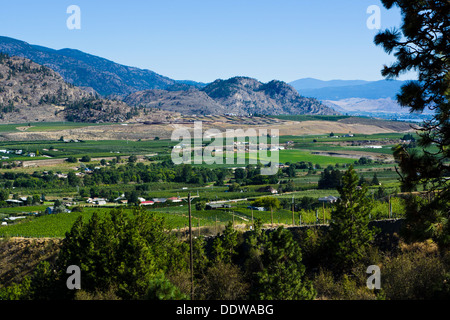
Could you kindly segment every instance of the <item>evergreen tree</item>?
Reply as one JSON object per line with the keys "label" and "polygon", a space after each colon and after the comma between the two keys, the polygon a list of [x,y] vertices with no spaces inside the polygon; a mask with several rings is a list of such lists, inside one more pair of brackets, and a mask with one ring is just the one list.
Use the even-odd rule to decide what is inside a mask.
{"label": "evergreen tree", "polygon": [[379,185],[380,183],[379,181],[376,173],[374,173],[374,175],[371,181],[371,185]]}
{"label": "evergreen tree", "polygon": [[[410,108],[410,112],[422,112],[427,109],[433,110],[434,114],[431,120],[423,123],[419,130],[419,137],[417,144],[423,149],[420,153],[400,145],[395,148],[394,156],[398,163],[401,170],[400,177],[403,191],[413,191],[417,185],[429,185],[430,201],[426,202],[417,201],[406,212],[407,226],[426,226],[433,231],[432,238],[442,246],[446,247],[450,246],[449,226],[450,198],[450,183],[449,185],[450,167],[448,160],[450,156],[450,104],[449,100],[450,92],[450,33],[450,2],[446,0],[407,0],[381,0],[387,10],[396,5],[400,10],[402,15],[402,24],[400,29],[384,30],[377,34],[374,40],[375,44],[381,46],[389,54],[394,54],[397,59],[392,65],[383,67],[382,75],[388,78],[396,78],[401,74],[408,71],[417,71],[418,77],[416,81],[410,81],[403,85],[397,97],[398,103],[402,106]],[[409,234],[421,234],[427,238],[431,233],[416,232],[409,230]],[[430,152],[425,149],[433,144],[437,152]],[[426,224],[418,223],[425,216],[428,217]],[[418,209],[422,214],[416,215]]]}
{"label": "evergreen tree", "polygon": [[237,231],[233,227],[231,220],[227,225],[224,231],[222,236],[215,238],[212,249],[215,262],[216,261],[220,261],[228,264],[232,263],[232,260],[236,252],[235,250],[238,243],[237,237],[238,235]]}
{"label": "evergreen tree", "polygon": [[81,288],[88,293],[103,292],[113,289],[118,296],[123,299],[138,299],[148,296],[152,292],[152,279],[157,278],[162,272],[166,273],[170,270],[176,272],[187,266],[180,246],[176,239],[166,233],[164,221],[156,216],[142,213],[141,209],[136,209],[133,214],[125,214],[122,209],[116,209],[101,217],[95,212],[88,222],[84,222],[81,215],[76,221],[70,231],[66,235],[55,266],[59,281],[61,296],[70,298],[71,293],[65,288],[66,268],[70,265],[76,265],[80,267],[82,275],[81,280]]}
{"label": "evergreen tree", "polygon": [[329,246],[332,251],[334,266],[337,271],[348,271],[363,258],[367,248],[373,239],[374,231],[369,229],[368,225],[369,221],[370,205],[370,201],[367,195],[367,186],[363,185],[361,188],[357,188],[358,184],[358,176],[352,166],[344,173],[342,180],[342,186],[338,189],[340,197],[332,213],[332,219],[330,224],[329,241]]}
{"label": "evergreen tree", "polygon": [[321,189],[333,189],[337,188],[340,184],[341,183],[342,173],[337,169],[332,168],[334,167],[328,166],[321,174],[321,176],[318,182],[318,188]]}
{"label": "evergreen tree", "polygon": [[293,238],[292,233],[281,227],[269,234],[267,240],[264,244],[263,254],[261,256],[261,260],[264,267],[261,271],[256,274],[256,282],[253,294],[257,296],[257,298],[265,300],[309,300],[314,298],[316,294],[311,283],[305,279],[305,268],[302,262],[302,256],[300,248],[298,244]]}

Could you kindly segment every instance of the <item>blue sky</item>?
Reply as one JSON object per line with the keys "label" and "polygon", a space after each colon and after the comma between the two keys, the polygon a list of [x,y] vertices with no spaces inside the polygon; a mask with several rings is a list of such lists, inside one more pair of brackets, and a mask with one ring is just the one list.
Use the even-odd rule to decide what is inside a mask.
{"label": "blue sky", "polygon": [[[381,80],[381,67],[392,62],[394,58],[372,43],[377,30],[369,30],[365,24],[370,15],[366,12],[369,5],[378,5],[381,9],[381,29],[400,26],[400,14],[397,9],[385,10],[378,0],[193,0],[166,0],[162,1],[144,0],[115,1],[97,0],[16,0],[2,3],[0,11],[0,35],[12,37],[31,43],[56,49],[73,48],[123,64],[151,70],[177,80],[187,79],[204,82],[211,82],[218,78],[225,79],[235,76],[249,76],[265,82],[275,79],[289,82],[302,78],[311,77],[324,80],[347,79]],[[69,30],[65,23],[69,16],[66,12],[68,5],[78,5],[81,10],[81,30]],[[402,78],[411,78],[411,74]]]}

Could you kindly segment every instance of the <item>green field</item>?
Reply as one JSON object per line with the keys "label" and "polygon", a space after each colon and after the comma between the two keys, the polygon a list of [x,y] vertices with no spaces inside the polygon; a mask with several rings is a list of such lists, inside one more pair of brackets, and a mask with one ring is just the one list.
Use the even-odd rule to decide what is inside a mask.
{"label": "green field", "polygon": [[[65,233],[69,231],[76,219],[81,215],[86,222],[95,211],[100,215],[108,214],[110,208],[93,208],[85,207],[82,213],[77,212],[71,213],[63,213],[43,216],[20,221],[12,225],[0,227],[0,237],[12,237],[16,236],[33,238],[48,237],[54,237],[63,238]],[[203,227],[207,227],[212,231],[216,226],[216,221],[218,226],[223,226],[232,221],[237,224],[245,224],[251,226],[252,219],[260,219],[265,225],[271,225],[272,221],[272,216],[270,211],[258,211],[246,208],[251,202],[245,201],[237,204],[233,204],[231,209],[227,209],[207,210],[203,211],[192,210],[192,224],[194,228]],[[167,227],[171,230],[178,230],[187,227],[189,222],[188,215],[188,208],[186,204],[181,206],[173,206],[165,208],[148,208],[147,211],[155,214],[159,217],[163,217],[166,222]],[[323,218],[327,224],[331,218],[332,205],[328,205],[323,208],[319,207],[317,210],[303,210],[294,213],[295,224],[308,224],[323,223]],[[273,224],[279,224],[292,225],[292,210],[279,209],[273,211]],[[389,217],[389,204],[386,202],[375,202],[371,212],[372,219],[381,219]],[[401,199],[397,198],[392,198],[392,217],[402,217],[404,213],[404,207]],[[322,196],[336,194],[336,192],[324,192],[316,193],[316,196]],[[124,209],[127,213],[131,214],[133,209]],[[285,195],[289,198],[293,195]]]}
{"label": "green field", "polygon": [[14,142],[0,142],[0,148],[10,150],[22,150],[26,153],[31,152],[39,152],[40,157],[33,158],[8,154],[12,158],[8,161],[18,160],[19,161],[27,161],[54,158],[66,158],[70,156],[80,158],[85,155],[89,155],[91,158],[102,157],[108,157],[125,156],[133,154],[140,155],[148,155],[162,153],[169,153],[172,146],[177,143],[168,140],[154,141],[136,141],[116,140],[100,141],[65,142],[59,141],[36,141]]}
{"label": "green field", "polygon": [[[281,163],[305,163],[315,168],[296,169],[296,176],[288,178],[295,183],[295,191],[275,196],[282,200],[293,198],[298,201],[303,197],[315,198],[338,194],[337,190],[318,190],[317,186],[322,170],[329,166],[337,167],[341,170],[358,160],[358,156],[351,158],[313,154],[314,151],[331,152],[358,151],[392,155],[391,144],[387,144],[381,149],[372,149],[365,147],[337,144],[341,141],[346,142],[367,140],[374,145],[378,142],[401,139],[403,134],[356,135],[353,137],[331,138],[327,135],[301,136],[280,136],[280,145],[290,141],[295,141],[292,149],[269,152],[267,159],[259,158],[262,163],[275,160]],[[216,222],[220,227],[233,220],[239,224],[251,224],[252,212],[247,207],[255,198],[272,194],[257,190],[267,185],[243,185],[240,191],[229,192],[229,185],[218,186],[213,183],[188,183],[159,181],[146,184],[147,188],[143,196],[148,199],[154,198],[187,197],[189,192],[194,196],[205,202],[221,200],[248,199],[241,202],[233,203],[232,208],[206,211],[198,211],[193,208],[194,226],[216,228]],[[70,156],[78,158],[88,154],[92,159],[99,158],[114,158],[131,155],[159,155],[155,158],[150,157],[142,160],[144,165],[170,158],[172,147],[178,143],[167,140],[128,141],[124,140],[103,141],[82,141],[78,142],[44,141],[2,142],[0,148],[28,152],[38,152],[50,159],[65,159]],[[49,237],[63,237],[80,213],[66,213],[36,217],[29,213],[42,212],[53,203],[47,203],[37,206],[11,207],[0,208],[0,219],[21,215],[28,217],[24,220],[18,220],[14,223],[0,228],[0,236]],[[375,172],[387,192],[394,193],[398,191],[398,176],[391,163],[372,162],[366,165],[355,165],[356,172],[370,182]],[[185,201],[177,205],[156,204],[145,209],[165,218],[169,229],[178,230],[184,228],[188,223],[188,209]],[[50,187],[41,189],[30,187],[15,187],[12,192],[20,196],[45,195],[49,201],[66,197],[77,198],[81,189],[89,191],[91,187],[66,186],[62,188]],[[0,173],[19,173],[30,174],[46,171],[67,173],[80,165],[80,163],[60,162],[49,166],[27,167],[22,168],[6,167],[0,168]],[[234,153],[234,164],[201,164],[193,165],[212,169],[223,167],[229,168],[243,167],[248,163],[249,154]],[[96,186],[104,191],[122,193],[134,191],[141,182],[120,184],[103,184]],[[85,124],[63,123],[43,123],[27,130],[59,130],[70,126],[74,128]],[[292,224],[292,211],[280,208],[273,213],[273,223]],[[294,213],[295,221],[309,224],[316,223],[316,211],[303,211]],[[87,207],[83,199],[77,200],[85,208],[81,215],[87,220],[95,210],[104,215],[110,209],[106,207]],[[373,217],[387,217],[387,203],[378,203],[373,209]],[[253,218],[260,218],[266,224],[272,223],[270,212],[253,211]],[[225,183],[230,184],[234,182],[233,171],[229,169]],[[0,132],[12,130],[21,125],[2,125]],[[37,160],[41,158],[18,157],[10,160]],[[325,208],[325,219],[330,220],[331,208]],[[368,194],[375,194],[379,186],[372,186]],[[128,161],[123,159],[114,166],[125,166]],[[401,214],[402,210],[400,204],[395,204],[395,211]],[[99,167],[99,160],[84,164]],[[280,177],[280,183],[287,183],[288,177]],[[237,162],[246,158],[244,165]],[[277,190],[281,185],[271,184]],[[318,212],[323,220],[322,208]]]}
{"label": "green field", "polygon": [[88,123],[64,122],[35,122],[31,123],[11,124],[0,124],[0,132],[17,132],[22,131],[16,128],[21,127],[25,127],[27,132],[36,132],[57,131],[71,129],[81,128],[91,126],[108,125],[110,124],[104,123],[100,124]]}

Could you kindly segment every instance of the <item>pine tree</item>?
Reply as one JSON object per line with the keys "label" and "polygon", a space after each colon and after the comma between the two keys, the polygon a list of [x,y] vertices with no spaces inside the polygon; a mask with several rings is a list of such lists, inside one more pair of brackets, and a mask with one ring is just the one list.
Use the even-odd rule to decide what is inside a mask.
{"label": "pine tree", "polygon": [[[448,161],[450,157],[450,104],[449,100],[450,92],[450,33],[450,2],[446,0],[381,0],[387,9],[397,6],[400,10],[402,15],[402,24],[400,29],[391,29],[382,31],[376,35],[374,41],[376,45],[380,45],[389,54],[393,54],[397,59],[392,65],[383,67],[382,75],[388,78],[396,78],[404,72],[416,71],[418,76],[416,81],[410,81],[403,85],[400,92],[397,96],[398,103],[402,106],[410,108],[410,112],[422,112],[427,109],[433,110],[434,114],[431,120],[423,123],[419,130],[419,137],[417,144],[424,150],[417,152],[399,144],[394,150],[394,156],[400,167],[400,177],[403,191],[413,191],[417,185],[428,185],[428,202],[416,201],[406,212],[407,226],[415,226],[422,230],[408,230],[408,234],[421,234],[425,238],[415,238],[421,240],[431,237],[442,246],[450,246],[450,226],[449,222],[450,202],[450,186],[449,182],[450,168]],[[429,217],[425,223],[418,223],[425,216]],[[432,144],[436,152],[426,151]],[[417,215],[418,210],[421,214]]]}
{"label": "pine tree", "polygon": [[371,185],[379,185],[380,183],[379,181],[376,173],[375,172],[371,182]]}
{"label": "pine tree", "polygon": [[342,180],[342,186],[338,189],[340,197],[331,216],[330,231],[328,235],[330,249],[332,249],[332,253],[335,271],[347,271],[361,261],[374,236],[374,231],[369,229],[368,225],[369,221],[370,205],[370,200],[367,195],[367,185],[358,188],[359,179],[352,165],[344,174]]}
{"label": "pine tree", "polygon": [[311,283],[305,277],[305,267],[302,263],[302,256],[299,244],[294,240],[291,232],[281,227],[276,230],[271,232],[268,236],[267,240],[264,244],[264,249],[261,259],[264,269],[256,274],[256,282],[254,290],[254,294],[260,299],[267,300],[307,300],[314,299],[316,292]]}

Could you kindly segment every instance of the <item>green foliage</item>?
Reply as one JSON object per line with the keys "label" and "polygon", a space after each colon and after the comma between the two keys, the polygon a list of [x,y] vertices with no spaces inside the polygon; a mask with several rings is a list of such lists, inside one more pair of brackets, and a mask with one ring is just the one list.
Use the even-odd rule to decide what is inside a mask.
{"label": "green foliage", "polygon": [[252,205],[256,207],[262,207],[267,208],[278,209],[280,206],[280,202],[278,199],[278,198],[267,196],[266,197],[262,197],[258,198],[252,202]]}
{"label": "green foliage", "polygon": [[61,278],[66,266],[73,265],[78,265],[83,275],[81,287],[87,292],[106,291],[112,287],[117,287],[117,296],[124,299],[137,299],[148,293],[150,281],[158,272],[165,271],[169,268],[175,269],[181,267],[182,259],[177,258],[180,254],[179,247],[172,237],[166,234],[164,230],[164,222],[153,215],[145,214],[139,210],[135,210],[133,215],[125,215],[122,209],[114,210],[100,218],[98,214],[93,214],[90,220],[86,223],[80,218],[76,221],[71,230],[66,235],[57,263],[57,268]]}
{"label": "green foliage", "polygon": [[31,281],[28,276],[27,278],[26,276],[21,283],[10,285],[12,286],[4,287],[0,288],[0,300],[26,300],[30,298],[30,291]]}
{"label": "green foliage", "polygon": [[135,155],[131,155],[130,157],[129,155],[128,162],[131,163],[136,163],[137,161],[137,156]]}
{"label": "green foliage", "polygon": [[[408,216],[409,223],[422,229],[420,222],[426,220],[425,225],[434,230],[433,238],[444,248],[450,247],[450,223],[448,218],[450,189],[448,178],[450,174],[450,167],[448,163],[450,156],[449,142],[450,138],[450,63],[448,38],[450,30],[449,25],[450,3],[446,0],[425,1],[413,0],[409,1],[391,0],[382,0],[384,6],[389,9],[395,5],[400,9],[403,17],[401,27],[382,31],[377,34],[374,40],[375,44],[380,46],[389,54],[395,55],[396,60],[391,66],[383,66],[382,75],[389,78],[396,78],[405,71],[417,71],[419,78],[415,81],[410,81],[403,85],[396,99],[400,105],[410,108],[410,112],[422,112],[427,109],[434,110],[432,119],[421,124],[418,134],[417,145],[421,147],[421,152],[399,145],[394,149],[394,156],[400,167],[402,187],[403,191],[410,191],[415,189],[417,185],[428,186],[430,194],[434,194],[434,199],[426,203],[415,201],[411,204]],[[418,234],[423,234],[423,230],[416,231],[411,230],[409,235]],[[436,148],[435,152],[426,151],[429,146]]]}
{"label": "green foliage", "polygon": [[227,225],[224,231],[222,236],[215,238],[213,243],[212,252],[215,261],[219,262],[223,262],[229,264],[232,262],[233,257],[236,253],[235,249],[238,244],[238,235],[237,231],[233,227],[231,220]]}
{"label": "green foliage", "polygon": [[318,297],[322,299],[333,300],[372,300],[379,299],[379,296],[374,292],[366,287],[365,284],[360,284],[354,279],[345,274],[336,280],[331,271],[321,269],[315,277],[314,280],[314,286],[317,290]]}
{"label": "green foliage", "polygon": [[238,300],[246,298],[246,293],[247,295],[249,285],[245,281],[244,277],[239,267],[233,264],[223,262],[222,260],[210,266],[206,271],[204,275],[200,280],[200,286],[198,294],[199,298],[205,300]]}
{"label": "green foliage", "polygon": [[79,160],[82,162],[89,162],[91,161],[91,157],[89,155],[85,155]]}
{"label": "green foliage", "polygon": [[256,290],[254,293],[259,298],[265,300],[307,300],[315,298],[315,291],[310,282],[304,278],[305,268],[301,261],[302,257],[300,248],[293,238],[290,232],[281,227],[274,231],[269,233],[261,258],[264,269],[256,274]]}
{"label": "green foliage", "polygon": [[449,267],[449,252],[446,257],[438,253],[435,243],[429,242],[423,243],[416,243],[403,248],[399,254],[388,258],[384,262],[381,270],[383,287],[387,299],[398,300],[425,300],[448,299],[450,296],[450,286],[447,284],[450,278]]}
{"label": "green foliage", "polygon": [[78,161],[78,159],[72,156],[70,158],[69,156],[66,160],[67,162],[72,163],[77,163]]}
{"label": "green foliage", "polygon": [[159,274],[150,280],[148,290],[144,298],[150,300],[187,300],[189,297],[181,292],[180,289],[175,286],[162,274]]}
{"label": "green foliage", "polygon": [[195,207],[196,210],[199,211],[204,211],[206,207],[206,202],[204,201],[198,201],[200,202],[196,202]]}
{"label": "green foliage", "polygon": [[369,216],[371,208],[366,186],[358,187],[358,176],[352,166],[344,173],[342,180],[342,185],[339,189],[340,198],[332,214],[332,220],[330,224],[329,241],[329,245],[333,252],[334,266],[336,270],[347,271],[357,264],[364,257],[366,250],[373,239],[374,231],[369,229],[368,225],[369,221]]}
{"label": "green foliage", "polygon": [[318,182],[318,188],[321,189],[336,189],[341,184],[342,174],[340,170],[332,168],[333,167],[327,167],[321,174],[321,176]]}

